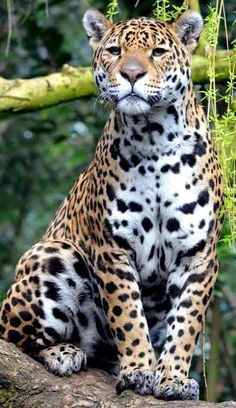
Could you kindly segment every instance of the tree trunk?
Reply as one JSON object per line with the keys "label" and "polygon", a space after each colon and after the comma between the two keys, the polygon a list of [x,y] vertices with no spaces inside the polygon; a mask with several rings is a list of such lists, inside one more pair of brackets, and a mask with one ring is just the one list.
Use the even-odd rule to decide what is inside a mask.
{"label": "tree trunk", "polygon": [[[19,112],[39,110],[65,102],[70,101],[86,96],[96,95],[96,89],[92,73],[91,68],[75,68],[65,65],[61,72],[51,74],[47,76],[28,79],[22,79],[8,80],[0,77],[0,111],[6,111]],[[194,83],[201,84],[208,82],[208,70],[209,62],[207,58],[201,55],[194,55],[191,59],[192,76]],[[232,51],[227,51],[221,50],[216,53],[216,81],[229,80],[229,64],[227,57],[234,55]]]}
{"label": "tree trunk", "polygon": [[153,397],[142,397],[130,391],[126,391],[120,396],[115,395],[115,378],[100,370],[91,369],[68,378],[62,378],[56,377],[45,370],[43,366],[24,354],[12,344],[0,340],[0,406],[4,408],[113,408],[121,408],[125,407],[134,408],[186,408],[186,403],[189,408],[212,408],[217,406],[220,408],[229,408],[236,407],[236,402],[226,402],[219,404],[212,404],[201,401],[185,402],[184,401],[166,402],[158,400]]}
{"label": "tree trunk", "polygon": [[213,402],[217,400],[217,389],[218,369],[220,354],[220,343],[219,338],[220,340],[221,320],[221,312],[220,307],[221,299],[217,296],[215,296],[213,301],[212,314],[211,326],[210,335],[210,342],[211,346],[210,355],[207,373],[208,395],[209,400]]}

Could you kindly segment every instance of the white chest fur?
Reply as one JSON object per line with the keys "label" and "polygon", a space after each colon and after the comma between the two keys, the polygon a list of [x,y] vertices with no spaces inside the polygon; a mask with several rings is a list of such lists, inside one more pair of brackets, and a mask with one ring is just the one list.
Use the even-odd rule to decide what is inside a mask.
{"label": "white chest fur", "polygon": [[[123,184],[124,187],[116,190],[116,200],[112,203],[110,222],[112,226],[114,235],[120,236],[126,240],[135,252],[137,270],[142,281],[148,279],[151,275],[162,278],[171,271],[179,251],[187,251],[202,240],[206,239],[208,224],[205,219],[212,209],[212,204],[210,200],[202,205],[199,196],[205,191],[202,181],[198,179],[197,168],[193,169],[189,166],[183,165],[181,157],[188,149],[182,149],[180,154],[177,150],[168,155],[159,155],[158,160],[154,159],[140,161],[138,168],[131,169]],[[193,185],[194,178],[198,181]],[[139,171],[142,166],[142,172]]]}

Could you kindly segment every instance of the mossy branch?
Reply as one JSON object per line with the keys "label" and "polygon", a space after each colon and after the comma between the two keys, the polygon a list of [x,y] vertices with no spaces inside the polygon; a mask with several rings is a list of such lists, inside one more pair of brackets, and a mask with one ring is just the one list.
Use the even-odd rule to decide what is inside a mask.
{"label": "mossy branch", "polygon": [[90,96],[95,94],[96,90],[92,73],[91,68],[73,68],[65,64],[61,72],[51,74],[47,76],[28,79],[22,79],[8,80],[0,77],[0,111],[11,111],[15,112],[22,111],[35,111],[86,96]]}
{"label": "mossy branch", "polygon": [[[0,77],[0,111],[10,111],[15,112],[22,111],[33,111],[38,110],[83,97],[96,94],[96,88],[92,73],[91,68],[75,68],[65,65],[61,72],[51,74],[47,76],[30,79],[22,79],[8,80]],[[207,72],[209,63],[206,57],[198,55],[194,55],[191,62],[192,70],[192,75],[194,83],[200,84],[208,82]],[[220,81],[229,79],[229,71],[226,51],[218,51],[216,57],[216,81]]]}
{"label": "mossy branch", "polygon": [[183,408],[187,405],[190,408],[236,408],[236,403],[228,401],[220,404],[212,404],[201,401],[169,401],[167,402],[155,399],[153,396],[140,396],[131,391],[126,391],[118,397],[115,392],[115,378],[100,370],[92,369],[69,377],[59,378],[47,372],[43,366],[24,354],[12,344],[0,340],[0,406],[4,408],[83,408],[123,408],[127,407],[138,408],[142,407],[149,408]]}

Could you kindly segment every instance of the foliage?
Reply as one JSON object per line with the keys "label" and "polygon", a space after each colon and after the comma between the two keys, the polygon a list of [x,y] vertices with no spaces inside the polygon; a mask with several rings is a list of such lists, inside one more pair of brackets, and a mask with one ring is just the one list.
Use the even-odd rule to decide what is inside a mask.
{"label": "foliage", "polygon": [[107,7],[107,11],[106,15],[108,19],[109,18],[111,22],[113,21],[113,17],[119,13],[118,6],[118,0],[114,0],[110,1],[110,2]]}
{"label": "foliage", "polygon": [[[220,0],[215,7],[209,5],[209,14],[206,18],[206,23],[204,33],[205,46],[207,50],[208,64],[208,70],[209,84],[205,92],[208,102],[208,117],[213,127],[213,131],[217,146],[221,164],[224,182],[225,200],[225,213],[229,219],[229,223],[231,228],[231,232],[227,238],[231,241],[235,241],[236,237],[236,150],[235,139],[236,125],[235,114],[232,108],[234,92],[236,88],[236,64],[235,55],[226,55],[226,59],[228,64],[229,76],[229,80],[224,90],[224,95],[220,95],[219,91],[216,86],[216,50],[218,42],[218,37],[221,21],[225,22],[224,17],[225,13],[223,0]],[[224,112],[221,116],[218,112],[218,102],[224,102]],[[230,46],[227,31],[225,31],[226,41],[228,51]],[[236,50],[236,44],[234,41],[232,45]],[[223,29],[227,29],[226,24]]]}
{"label": "foliage", "polygon": [[[1,187],[0,204],[0,293],[4,293],[12,280],[15,262],[24,251],[41,237],[60,202],[68,192],[74,181],[92,157],[96,142],[101,133],[107,115],[95,99],[90,98],[29,114],[5,114],[0,116],[0,183]],[[232,294],[236,291],[236,260],[235,251],[228,246],[229,236],[233,248],[236,228],[234,215],[236,206],[235,173],[236,154],[235,149],[235,117],[231,110],[232,98],[235,86],[235,60],[226,56],[231,74],[229,82],[220,84],[218,90],[215,83],[215,54],[216,46],[222,49],[235,46],[231,43],[234,36],[233,25],[235,4],[233,0],[229,1],[216,0],[209,9],[210,2],[202,1],[200,5],[207,24],[203,41],[203,50],[209,58],[209,85],[196,87],[207,109],[221,158],[224,177],[226,198],[225,209],[229,217],[224,229],[223,238],[218,247],[220,270],[216,293],[220,300],[219,339],[220,343],[218,359],[224,358],[225,364],[218,365],[214,394],[214,398],[218,400],[236,398],[234,375],[230,372],[236,368],[236,333],[235,318],[236,310],[226,289]],[[64,63],[76,66],[90,65],[92,54],[88,47],[85,33],[81,28],[81,18],[89,4],[83,0],[25,0],[6,0],[0,3],[0,21],[1,25],[0,44],[1,59],[0,66],[0,74],[6,78],[29,77],[49,74],[59,70]],[[172,20],[191,2],[178,0],[174,2],[167,0],[147,2],[140,1],[130,2],[113,0],[108,3],[103,0],[90,0],[89,6],[97,7],[111,19],[124,18],[134,15],[154,15],[160,19],[168,21]],[[209,327],[214,323],[214,307],[208,313],[205,347],[206,359],[208,363],[212,349]],[[201,348],[197,347],[193,363],[193,376],[202,382],[203,388]],[[226,14],[228,26],[225,30],[224,19]],[[225,359],[228,352],[229,360]],[[211,374],[207,368],[207,375]]]}
{"label": "foliage", "polygon": [[188,0],[184,0],[182,4],[178,6],[174,4],[171,5],[171,2],[168,0],[156,0],[153,6],[154,6],[153,13],[156,18],[161,21],[170,22],[174,20],[183,12],[187,9],[188,9]]}

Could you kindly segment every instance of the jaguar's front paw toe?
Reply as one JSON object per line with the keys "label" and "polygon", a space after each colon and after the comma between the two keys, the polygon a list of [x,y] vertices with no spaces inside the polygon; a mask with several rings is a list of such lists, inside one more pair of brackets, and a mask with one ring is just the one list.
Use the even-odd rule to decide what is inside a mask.
{"label": "jaguar's front paw toe", "polygon": [[154,374],[152,372],[148,371],[134,370],[136,371],[134,371],[130,373],[121,373],[116,385],[116,390],[119,395],[122,392],[127,389],[130,389],[136,392],[141,395],[148,395],[153,393],[154,380],[155,380]]}
{"label": "jaguar's front paw toe", "polygon": [[170,400],[199,400],[199,384],[193,379],[189,379],[185,378],[183,379],[175,379],[171,381],[167,381],[162,384],[156,384],[154,387],[154,393],[155,397],[159,399]]}

